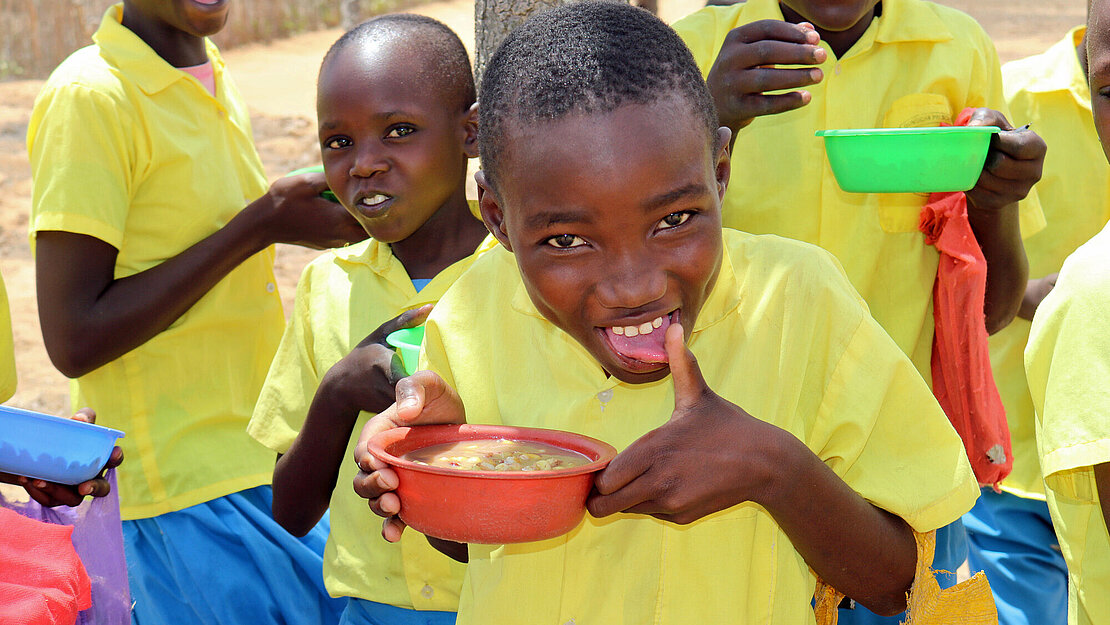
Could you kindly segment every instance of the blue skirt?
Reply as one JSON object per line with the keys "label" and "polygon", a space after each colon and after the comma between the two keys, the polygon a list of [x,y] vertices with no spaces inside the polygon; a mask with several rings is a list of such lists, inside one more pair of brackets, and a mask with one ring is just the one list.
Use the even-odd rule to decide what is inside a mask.
{"label": "blue skirt", "polygon": [[342,615],[340,625],[455,625],[456,619],[456,612],[432,611],[422,611],[397,607],[387,604],[373,602],[356,598],[349,598],[347,606]]}
{"label": "blue skirt", "polygon": [[132,625],[267,625],[271,624],[336,625],[346,601],[328,596],[322,580],[322,555],[330,527],[328,515],[304,538],[295,538],[274,521],[271,513],[272,487],[260,486],[156,517],[123,522],[123,536],[133,608]]}

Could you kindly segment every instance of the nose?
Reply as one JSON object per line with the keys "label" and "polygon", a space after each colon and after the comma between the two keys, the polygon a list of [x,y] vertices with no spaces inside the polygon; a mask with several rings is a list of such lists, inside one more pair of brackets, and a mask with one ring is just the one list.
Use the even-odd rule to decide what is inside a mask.
{"label": "nose", "polygon": [[615,309],[634,309],[646,306],[662,298],[666,294],[667,282],[666,271],[645,252],[628,252],[620,255],[614,262],[606,263],[606,272],[598,282],[596,291],[599,303],[606,308]]}
{"label": "nose", "polygon": [[382,147],[374,143],[366,142],[359,146],[349,171],[350,177],[368,178],[377,173],[383,172],[389,169],[389,162]]}

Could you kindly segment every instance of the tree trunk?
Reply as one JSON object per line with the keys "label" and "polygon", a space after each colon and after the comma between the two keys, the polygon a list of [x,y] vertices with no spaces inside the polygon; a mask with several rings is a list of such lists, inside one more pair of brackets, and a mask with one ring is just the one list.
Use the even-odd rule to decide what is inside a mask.
{"label": "tree trunk", "polygon": [[475,79],[479,85],[483,71],[494,51],[510,32],[522,23],[532,14],[561,4],[566,4],[575,0],[475,0]]}

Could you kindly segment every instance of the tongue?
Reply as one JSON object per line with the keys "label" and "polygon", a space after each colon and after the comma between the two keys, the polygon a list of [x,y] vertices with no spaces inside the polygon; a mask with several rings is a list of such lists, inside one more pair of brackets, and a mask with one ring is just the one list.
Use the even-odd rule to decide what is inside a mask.
{"label": "tongue", "polygon": [[195,0],[197,3],[202,4],[209,5],[213,5],[217,4],[220,0]]}
{"label": "tongue", "polygon": [[648,363],[666,363],[668,359],[664,346],[664,338],[666,330],[671,323],[668,315],[663,315],[661,327],[655,328],[648,334],[639,334],[634,337],[615,334],[611,328],[606,328],[605,332],[613,349],[626,358]]}

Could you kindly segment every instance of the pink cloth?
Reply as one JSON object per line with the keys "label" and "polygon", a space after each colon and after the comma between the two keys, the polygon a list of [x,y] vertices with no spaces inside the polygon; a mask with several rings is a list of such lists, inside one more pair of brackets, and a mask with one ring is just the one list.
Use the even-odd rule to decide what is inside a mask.
{"label": "pink cloth", "polygon": [[206,89],[215,98],[215,91],[214,68],[213,64],[210,60],[204,64],[179,68],[183,71],[195,77]]}
{"label": "pink cloth", "polygon": [[91,584],[85,569],[71,541],[72,527],[32,520],[6,508],[0,508],[0,623],[7,625],[72,625],[77,621],[79,611],[91,608]]}
{"label": "pink cloth", "polygon": [[[998,488],[998,483],[1011,472],[1013,460],[1009,430],[1004,409],[992,373],[983,311],[985,296],[987,266],[968,219],[966,196],[963,192],[933,193],[921,212],[919,228],[926,236],[926,242],[936,247],[940,254],[937,277],[934,284],[934,317],[935,331],[931,362],[934,394],[962,440],[979,484]],[[972,109],[965,109],[957,118],[955,125],[967,125]]]}

